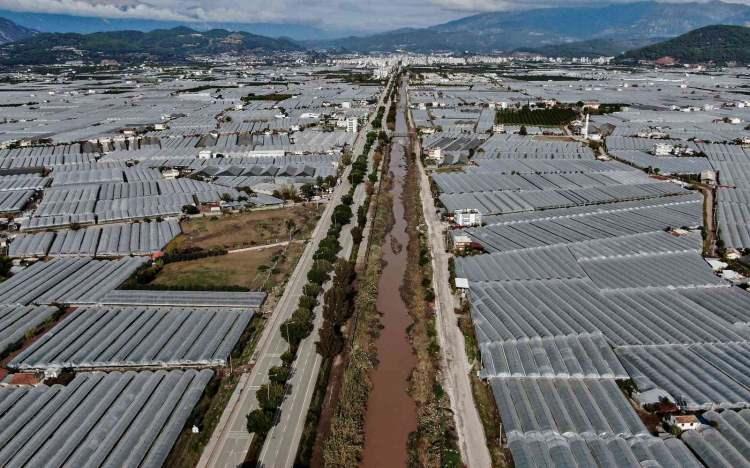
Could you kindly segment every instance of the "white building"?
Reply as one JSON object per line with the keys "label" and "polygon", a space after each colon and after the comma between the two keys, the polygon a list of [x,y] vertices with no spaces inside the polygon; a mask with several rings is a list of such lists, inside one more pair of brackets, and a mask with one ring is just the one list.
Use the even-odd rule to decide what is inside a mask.
{"label": "white building", "polygon": [[657,156],[670,156],[674,149],[674,146],[670,144],[664,143],[657,143],[654,147],[654,154]]}
{"label": "white building", "polygon": [[443,160],[442,149],[439,147],[436,147],[429,149],[426,156],[428,160],[432,161],[439,165],[442,164]]}
{"label": "white building", "polygon": [[351,117],[346,119],[346,131],[349,133],[357,133],[358,131],[359,122],[357,118],[355,117]]}
{"label": "white building", "polygon": [[482,226],[482,216],[478,209],[465,209],[463,210],[454,210],[454,223],[458,226],[463,227]]}
{"label": "white building", "polygon": [[676,427],[682,431],[693,430],[698,429],[701,425],[698,419],[695,415],[670,415],[667,421],[669,425]]}
{"label": "white building", "polygon": [[163,171],[162,172],[162,176],[167,180],[173,180],[177,178],[180,174],[180,171],[176,169],[167,169]]}

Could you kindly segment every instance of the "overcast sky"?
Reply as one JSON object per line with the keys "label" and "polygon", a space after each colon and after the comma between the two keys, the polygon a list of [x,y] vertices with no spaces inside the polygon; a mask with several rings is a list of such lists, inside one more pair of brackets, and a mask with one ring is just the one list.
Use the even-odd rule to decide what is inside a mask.
{"label": "overcast sky", "polygon": [[[307,24],[327,29],[342,29],[366,32],[387,30],[405,27],[418,27],[432,25],[478,12],[549,6],[571,5],[572,1],[564,0],[145,0],[0,0],[0,8],[20,11],[70,14],[108,18],[119,18],[214,22],[238,22],[251,23],[262,22]],[[602,4],[600,0],[575,0],[576,4]],[[735,3],[750,3],[750,0],[734,0]]]}

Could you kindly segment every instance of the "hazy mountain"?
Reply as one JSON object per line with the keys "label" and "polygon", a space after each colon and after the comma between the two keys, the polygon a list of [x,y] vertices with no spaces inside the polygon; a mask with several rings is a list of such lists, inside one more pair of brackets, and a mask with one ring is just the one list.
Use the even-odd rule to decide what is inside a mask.
{"label": "hazy mountain", "polygon": [[734,61],[750,65],[750,27],[717,25],[701,28],[675,38],[643,48],[628,52],[621,58],[635,60],[655,60],[667,56],[671,57],[685,63],[700,63],[713,62],[722,63]]}
{"label": "hazy mountain", "polygon": [[66,33],[40,33],[28,38],[0,47],[0,64],[10,65],[29,64],[51,64],[86,58],[96,61],[106,59],[125,61],[150,59],[162,61],[184,61],[188,56],[226,53],[295,51],[303,48],[289,39],[275,39],[243,32],[233,32],[217,29],[204,32],[200,32],[184,27],[146,32],[134,31],[121,31],[86,34]]}
{"label": "hazy mountain", "polygon": [[366,37],[353,37],[332,41],[320,41],[309,44],[316,47],[333,48],[356,51],[389,51],[399,49],[418,51],[512,51],[517,49],[587,41],[595,39],[626,40],[673,37],[694,29],[713,24],[728,24],[741,25],[750,24],[750,6],[715,1],[708,3],[682,3],[678,4],[647,2],[589,7],[566,7],[507,12],[483,13],[429,28],[400,30]]}
{"label": "hazy mountain", "polygon": [[12,11],[0,9],[0,17],[6,18],[20,25],[42,32],[78,33],[85,34],[97,32],[107,32],[129,30],[146,32],[158,29],[170,29],[181,26],[186,26],[196,30],[203,31],[214,29],[224,29],[232,31],[242,31],[270,37],[287,37],[295,40],[330,39],[347,34],[347,31],[328,31],[312,26],[296,24],[256,23],[248,24],[227,22],[223,23],[188,23],[173,21],[165,21],[134,19],[111,19],[70,15]]}
{"label": "hazy mountain", "polygon": [[0,44],[3,44],[27,38],[36,34],[36,31],[22,26],[20,26],[12,21],[0,17]]}

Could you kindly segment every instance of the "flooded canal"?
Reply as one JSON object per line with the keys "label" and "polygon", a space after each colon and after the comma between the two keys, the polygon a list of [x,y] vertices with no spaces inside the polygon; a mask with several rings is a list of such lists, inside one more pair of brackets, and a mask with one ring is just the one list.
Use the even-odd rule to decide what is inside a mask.
{"label": "flooded canal", "polygon": [[[417,429],[416,404],[408,394],[408,379],[417,362],[407,335],[407,328],[413,323],[400,292],[406,270],[408,239],[402,194],[406,171],[406,151],[408,138],[394,136],[390,156],[389,170],[393,176],[393,204],[394,226],[386,238],[383,253],[385,264],[379,283],[377,306],[383,327],[377,343],[379,365],[371,374],[373,386],[368,403],[365,428],[365,445],[361,466],[366,468],[383,467],[402,467],[407,465],[407,446],[409,434]],[[402,90],[396,124],[396,135],[406,135],[404,92]]]}

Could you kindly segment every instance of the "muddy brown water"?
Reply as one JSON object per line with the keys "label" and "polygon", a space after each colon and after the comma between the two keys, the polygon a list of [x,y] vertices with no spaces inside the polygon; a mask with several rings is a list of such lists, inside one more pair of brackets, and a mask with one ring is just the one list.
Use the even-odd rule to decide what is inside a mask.
{"label": "muddy brown water", "polygon": [[[408,378],[417,363],[406,330],[413,322],[400,291],[406,273],[408,239],[402,194],[406,171],[405,138],[394,138],[390,158],[389,169],[393,176],[393,205],[394,225],[386,238],[383,253],[385,264],[379,283],[377,306],[383,327],[376,343],[379,364],[371,373],[373,387],[368,402],[365,426],[365,445],[361,466],[366,468],[383,467],[401,467],[407,465],[407,447],[409,434],[417,429],[416,405],[408,393]],[[403,113],[399,112],[397,119],[397,128],[404,128]]]}

